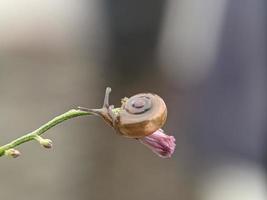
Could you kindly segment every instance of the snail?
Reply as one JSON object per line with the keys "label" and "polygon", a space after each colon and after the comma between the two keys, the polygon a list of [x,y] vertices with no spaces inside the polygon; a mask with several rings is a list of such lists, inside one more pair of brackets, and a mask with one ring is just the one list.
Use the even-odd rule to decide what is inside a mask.
{"label": "snail", "polygon": [[106,90],[103,107],[100,109],[91,109],[79,107],[80,110],[87,111],[102,117],[107,123],[115,129],[117,133],[123,136],[130,138],[135,138],[137,139],[145,137],[160,129],[164,124],[166,120],[167,116],[167,110],[166,105],[161,97],[155,94],[149,93],[143,93],[137,94],[129,98],[122,98],[122,104],[120,108],[114,108],[114,106],[109,104],[109,96],[112,89],[108,87]]}

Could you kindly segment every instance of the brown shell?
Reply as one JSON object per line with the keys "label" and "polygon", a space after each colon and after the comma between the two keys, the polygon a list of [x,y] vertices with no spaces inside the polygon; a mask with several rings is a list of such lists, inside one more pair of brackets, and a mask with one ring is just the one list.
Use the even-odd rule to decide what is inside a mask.
{"label": "brown shell", "polygon": [[[117,122],[117,127],[120,133],[124,136],[131,138],[141,138],[147,136],[151,134],[162,127],[166,121],[167,115],[167,109],[165,104],[162,98],[157,95],[149,93],[144,93],[135,95],[128,99],[119,115],[118,124]],[[140,101],[134,105],[138,107],[133,107],[133,104],[138,100],[145,101],[146,103],[143,110],[138,110],[140,105]]]}

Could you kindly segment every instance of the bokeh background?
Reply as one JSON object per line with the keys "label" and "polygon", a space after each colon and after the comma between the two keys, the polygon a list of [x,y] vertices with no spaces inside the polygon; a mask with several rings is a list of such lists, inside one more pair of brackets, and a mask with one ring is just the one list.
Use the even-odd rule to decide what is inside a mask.
{"label": "bokeh background", "polygon": [[177,150],[171,159],[161,159],[146,148],[135,141],[119,137],[97,117],[81,117],[70,120],[50,130],[45,136],[54,141],[54,148],[50,150],[42,149],[35,141],[22,145],[18,148],[23,154],[18,159],[0,158],[0,199],[29,200],[33,199],[78,200],[115,200],[119,199],[138,200],[267,200],[266,178],[267,154],[266,144],[267,137],[267,2],[263,0],[205,0],[201,1],[187,0],[148,0],[138,1],[116,0],[112,1],[104,0],[45,0],[1,0],[0,5],[0,127],[1,145],[36,128],[55,116],[77,106],[84,106],[93,108],[101,106],[106,85],[112,87],[111,102],[118,106],[121,98],[140,92],[149,91],[157,93],[165,99],[169,111],[168,120],[164,129],[168,133],[175,136],[177,140]]}

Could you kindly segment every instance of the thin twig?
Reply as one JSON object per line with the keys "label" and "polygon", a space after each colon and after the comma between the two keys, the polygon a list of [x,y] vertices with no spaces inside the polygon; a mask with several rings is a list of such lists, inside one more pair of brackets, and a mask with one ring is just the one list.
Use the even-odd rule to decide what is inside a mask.
{"label": "thin twig", "polygon": [[43,139],[40,137],[39,136],[41,135],[51,128],[58,124],[62,123],[62,122],[72,118],[85,115],[89,115],[94,114],[90,112],[77,109],[73,109],[56,117],[50,121],[43,125],[39,128],[14,140],[7,144],[0,147],[0,157],[4,155],[9,151],[7,150],[13,150],[8,153],[12,156],[15,157],[16,157],[16,155],[12,155],[12,153],[16,152],[20,153],[18,151],[13,149],[15,147],[24,143],[32,140],[36,140],[40,142],[40,138]]}

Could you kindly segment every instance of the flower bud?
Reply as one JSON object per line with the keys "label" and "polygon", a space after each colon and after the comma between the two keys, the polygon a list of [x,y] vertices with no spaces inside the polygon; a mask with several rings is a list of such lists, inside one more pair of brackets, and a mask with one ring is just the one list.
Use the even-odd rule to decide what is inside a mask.
{"label": "flower bud", "polygon": [[36,136],[35,139],[36,140],[44,147],[47,148],[52,148],[52,140],[48,139],[45,139],[40,136]]}
{"label": "flower bud", "polygon": [[12,148],[10,149],[9,149],[5,151],[5,155],[10,156],[14,158],[16,158],[22,154],[17,150]]}
{"label": "flower bud", "polygon": [[52,140],[48,139],[44,139],[40,141],[40,143],[43,147],[48,148],[52,148]]}
{"label": "flower bud", "polygon": [[138,139],[139,141],[150,149],[159,156],[163,158],[170,158],[174,152],[176,144],[175,143],[175,138],[172,136],[166,135],[161,128],[153,133],[152,134],[140,139]]}

